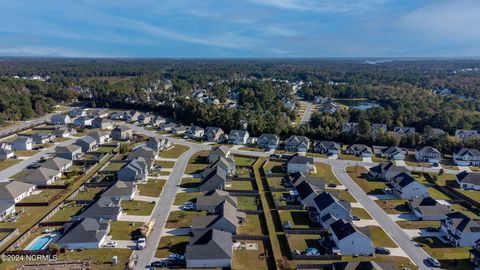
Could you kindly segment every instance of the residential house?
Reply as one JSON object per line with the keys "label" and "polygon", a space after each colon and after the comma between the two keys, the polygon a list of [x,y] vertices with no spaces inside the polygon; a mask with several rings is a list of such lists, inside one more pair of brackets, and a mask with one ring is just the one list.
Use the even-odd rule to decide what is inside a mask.
{"label": "residential house", "polygon": [[208,142],[221,142],[225,140],[225,134],[223,130],[221,128],[217,127],[208,127],[205,129],[204,136],[204,140]]}
{"label": "residential house", "polygon": [[245,145],[247,142],[248,137],[249,139],[249,135],[248,131],[244,130],[231,130],[228,137],[228,143],[230,144],[241,145]]}
{"label": "residential house", "polygon": [[91,218],[99,220],[110,220],[114,221],[118,220],[122,213],[121,199],[104,196],[102,196],[84,211],[78,215],[73,217],[72,216],[72,220],[77,220],[85,218]]}
{"label": "residential house", "polygon": [[224,202],[226,201],[233,205],[233,206],[237,207],[237,198],[229,195],[229,193],[230,192],[217,189],[207,191],[203,196],[197,197],[196,202],[196,209],[199,211],[203,211],[214,212],[216,208]]}
{"label": "residential house", "polygon": [[463,140],[473,138],[478,138],[479,136],[479,134],[477,130],[471,130],[457,129],[455,132],[455,137],[456,137]]}
{"label": "residential house", "polygon": [[53,134],[47,133],[37,133],[32,135],[32,139],[35,144],[41,144],[50,143],[55,141],[55,137]]}
{"label": "residential house", "polygon": [[197,230],[194,234],[186,248],[185,257],[187,268],[230,268],[233,255],[233,247],[232,234],[228,232],[212,229],[207,229],[203,230]]}
{"label": "residential house", "polygon": [[96,131],[95,132],[91,132],[87,135],[95,139],[97,145],[104,144],[110,141],[111,141],[111,136],[110,132]]}
{"label": "residential house", "polygon": [[110,232],[110,221],[100,220],[101,221],[91,218],[85,218],[78,221],[71,225],[57,242],[60,248],[64,248],[68,250],[100,249],[105,243],[109,232]]}
{"label": "residential house", "polygon": [[153,115],[149,114],[142,114],[138,116],[138,122],[142,124],[148,124],[152,122],[155,118]]}
{"label": "residential house", "polygon": [[451,210],[444,204],[440,203],[436,200],[430,197],[423,198],[418,198],[412,199],[408,201],[408,205],[414,215],[418,217],[419,220],[425,220],[429,221],[436,220],[441,220],[445,219],[447,214],[451,213]]}
{"label": "residential house", "polygon": [[87,113],[85,109],[83,108],[74,108],[69,111],[69,116],[72,118],[80,117],[88,115],[87,114]]}
{"label": "residential house", "polygon": [[133,131],[129,127],[123,126],[117,126],[111,131],[111,135],[112,139],[116,140],[121,141],[129,140],[133,138]]}
{"label": "residential house", "polygon": [[9,202],[18,203],[23,199],[31,195],[33,191],[34,191],[36,187],[34,184],[26,183],[18,181],[7,181],[3,182],[0,182],[0,201],[5,202]]}
{"label": "residential house", "polygon": [[456,165],[463,166],[479,166],[480,164],[480,151],[476,149],[467,148],[463,148],[453,154],[453,161]]}
{"label": "residential house", "polygon": [[295,155],[287,162],[287,172],[290,173],[300,172],[309,173],[316,172],[315,163],[314,165],[314,160],[312,157],[308,157]]}
{"label": "residential house", "polygon": [[86,116],[81,116],[74,120],[74,122],[75,126],[82,127],[90,127],[92,126],[93,118],[90,118]]}
{"label": "residential house", "polygon": [[50,121],[51,124],[54,125],[67,125],[71,123],[72,122],[70,116],[68,115],[62,114],[58,114],[56,115],[52,115]]}
{"label": "residential house", "polygon": [[416,150],[415,155],[417,161],[419,162],[438,163],[441,161],[442,155],[438,150],[430,146],[426,146],[418,150]]}
{"label": "residential house", "polygon": [[42,167],[38,167],[40,168],[32,169],[28,169],[26,173],[13,179],[16,181],[20,181],[26,183],[32,184],[36,186],[46,186],[54,183],[54,181],[55,181],[61,177],[61,171],[53,169]]}
{"label": "residential house", "polygon": [[75,144],[81,147],[83,153],[91,152],[96,150],[98,148],[98,144],[95,138],[94,138],[90,136],[86,136],[77,140],[76,140]]}
{"label": "residential house", "polygon": [[155,161],[158,156],[158,152],[154,150],[144,146],[140,146],[136,148],[128,155],[127,160],[133,160],[138,158],[142,158],[146,163],[147,164],[149,169],[152,168]]}
{"label": "residential house", "polygon": [[10,150],[2,149],[0,149],[0,161],[3,161],[8,159],[11,158],[15,157],[15,155],[14,151]]}
{"label": "residential house", "polygon": [[466,190],[480,190],[480,173],[462,171],[456,175],[456,181],[461,189]]}
{"label": "residential house", "polygon": [[153,127],[159,127],[163,124],[167,122],[166,121],[165,119],[160,117],[156,117],[152,122],[153,123],[151,123]]}
{"label": "residential house", "polygon": [[364,144],[355,144],[348,146],[345,152],[348,155],[354,155],[360,157],[371,157],[373,152],[372,153],[372,149],[368,146]]}
{"label": "residential house", "polygon": [[185,133],[188,138],[195,139],[203,138],[205,132],[203,128],[196,126],[192,125],[187,128]]}
{"label": "residential house", "polygon": [[480,265],[480,240],[478,240],[475,244],[473,248],[469,250],[470,253],[469,258],[471,263],[478,269],[478,268]]}
{"label": "residential house", "polygon": [[354,227],[351,222],[340,219],[330,224],[331,240],[333,240],[340,251],[341,254],[345,256],[371,256],[374,252],[374,248],[371,239],[367,236]]}
{"label": "residential house", "polygon": [[209,163],[213,163],[219,159],[221,157],[227,158],[230,157],[230,147],[223,145],[221,145],[211,150],[208,157]]}
{"label": "residential house", "polygon": [[321,177],[313,176],[310,174],[302,172],[295,172],[297,173],[288,174],[288,176],[284,178],[284,186],[289,187],[295,187],[301,183],[301,182],[306,181],[310,184],[317,190],[321,190],[325,189],[325,179]]}
{"label": "residential house", "polygon": [[310,146],[310,141],[306,136],[302,136],[292,135],[286,139],[284,143],[285,145],[285,149],[286,151],[295,152],[307,152]]}
{"label": "residential house", "polygon": [[0,142],[0,149],[8,150],[12,150],[12,144],[9,142]]}
{"label": "residential house", "polygon": [[125,181],[142,182],[147,180],[149,166],[146,161],[146,160],[140,157],[140,158],[133,159],[128,162],[124,167],[117,172],[117,179],[120,181]]}
{"label": "residential house", "polygon": [[122,112],[112,112],[109,117],[110,119],[115,120],[125,120],[126,118],[125,119],[125,114]]}
{"label": "residential house", "polygon": [[165,123],[159,126],[159,130],[166,131],[172,131],[175,127],[179,126],[175,123],[171,122],[169,123]]}
{"label": "residential house", "polygon": [[277,135],[273,134],[263,134],[257,139],[257,143],[258,147],[265,149],[277,149],[277,148],[279,144],[279,138]]}
{"label": "residential house", "polygon": [[443,233],[443,237],[451,242],[451,244],[457,247],[475,246],[477,241],[480,239],[480,223],[468,217],[464,214],[460,212],[454,212],[447,215],[446,219],[442,220],[440,226],[440,232]]}
{"label": "residential house", "polygon": [[29,137],[19,136],[11,142],[12,150],[16,151],[21,150],[32,150],[33,146],[33,142],[32,138]]}
{"label": "residential house", "polygon": [[306,207],[313,207],[314,205],[314,200],[318,195],[318,190],[308,182],[306,181],[302,181],[297,185],[295,186],[295,190],[296,190],[298,194],[298,198],[301,204],[302,205]]}
{"label": "residential house", "polygon": [[135,194],[137,190],[137,185],[132,181],[116,181],[115,184],[110,187],[103,193],[102,192],[102,197],[107,197],[116,199],[121,200],[133,200]]}
{"label": "residential house", "polygon": [[9,215],[15,213],[16,209],[15,207],[15,203],[14,203],[10,201],[4,201],[0,200],[0,221],[2,221]]}
{"label": "residential house", "polygon": [[204,176],[202,181],[199,186],[199,191],[208,191],[216,189],[224,190],[227,180],[227,172],[223,169],[221,167],[217,166],[214,170],[211,171],[208,175]]}
{"label": "residential house", "polygon": [[402,166],[398,166],[391,162],[383,162],[378,165],[371,167],[368,173],[368,177],[372,179],[390,180],[391,179],[397,175],[401,173],[411,174],[410,173],[410,172],[406,167]]}
{"label": "residential house", "polygon": [[152,137],[147,141],[146,145],[147,147],[156,151],[162,151],[168,149],[174,145],[167,139],[161,139],[158,137]]}
{"label": "residential house", "polygon": [[129,111],[126,115],[126,120],[127,120],[132,123],[137,122],[139,119],[141,115],[141,113],[137,111]]}
{"label": "residential house", "polygon": [[59,157],[54,157],[49,159],[48,158],[45,162],[41,163],[41,166],[39,167],[47,168],[59,171],[63,173],[64,172],[68,171],[71,166],[73,165],[73,161],[71,159],[67,159]]}
{"label": "residential house", "polygon": [[430,197],[426,187],[422,184],[415,180],[410,174],[404,173],[400,173],[392,178],[390,181],[390,185],[392,186],[392,190],[393,194],[394,194],[402,199],[410,199]]}
{"label": "residential house", "polygon": [[74,129],[69,128],[65,127],[60,127],[62,128],[58,128],[51,132],[57,138],[65,138],[69,137],[75,133],[76,133],[76,130]]}
{"label": "residential house", "polygon": [[359,123],[353,122],[347,122],[342,124],[342,133],[349,134],[357,134],[359,130]]}
{"label": "residential house", "polygon": [[414,127],[401,127],[397,126],[396,128],[395,126],[393,131],[395,135],[400,136],[409,136],[414,135],[416,131]]}
{"label": "residential house", "polygon": [[330,156],[335,155],[339,155],[340,153],[341,148],[340,144],[332,141],[314,141],[314,146],[313,144],[314,149],[314,153],[315,152],[323,154],[326,154]]}
{"label": "residential house", "polygon": [[109,130],[113,129],[113,123],[107,119],[98,117],[92,120],[92,128],[103,129]]}
{"label": "residential house", "polygon": [[81,158],[82,158],[83,154],[82,149],[79,145],[73,144],[69,144],[71,145],[63,146],[57,146],[55,149],[55,156],[58,157],[67,159],[72,160],[77,160]]}
{"label": "residential house", "polygon": [[371,126],[371,134],[373,135],[377,135],[381,133],[386,133],[387,131],[387,125],[385,124],[376,123],[372,123]]}
{"label": "residential house", "polygon": [[381,149],[380,152],[381,157],[386,158],[390,160],[403,160],[405,159],[406,151],[405,151],[401,148],[397,146],[392,146],[390,147]]}
{"label": "residential house", "polygon": [[210,164],[208,167],[203,170],[202,175],[203,177],[209,174],[212,170],[216,169],[216,167],[220,167],[221,168],[227,172],[227,176],[231,176],[235,174],[236,170],[236,164],[235,160],[229,157],[227,158],[223,157],[219,157],[215,162]]}
{"label": "residential house", "polygon": [[335,219],[352,220],[351,209],[351,205],[348,201],[342,200],[337,197],[330,192],[323,191],[316,196],[313,200],[313,206],[308,209],[310,219],[323,225],[327,227],[322,218],[327,215],[329,215]]}
{"label": "residential house", "polygon": [[171,133],[175,135],[181,135],[186,133],[187,127],[188,126],[180,125],[178,126],[177,126],[171,129]]}
{"label": "residential house", "polygon": [[95,109],[90,111],[86,114],[93,118],[104,118],[108,117],[108,113],[106,109]]}
{"label": "residential house", "polygon": [[219,206],[218,205],[212,214],[208,215],[198,215],[193,217],[192,222],[192,229],[194,232],[198,230],[204,230],[205,228],[218,230],[228,232],[232,234],[236,234],[238,225],[244,223],[246,218],[246,214],[237,210],[236,206],[227,201],[223,201]]}

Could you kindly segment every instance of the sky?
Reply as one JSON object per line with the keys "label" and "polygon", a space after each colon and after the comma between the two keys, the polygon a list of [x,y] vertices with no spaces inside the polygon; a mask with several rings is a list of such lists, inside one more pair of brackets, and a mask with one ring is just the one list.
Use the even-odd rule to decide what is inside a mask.
{"label": "sky", "polygon": [[43,0],[26,0],[16,1],[0,0],[0,56],[96,57],[148,57],[171,58],[280,58],[303,57],[480,57],[480,1],[476,0],[249,0]]}

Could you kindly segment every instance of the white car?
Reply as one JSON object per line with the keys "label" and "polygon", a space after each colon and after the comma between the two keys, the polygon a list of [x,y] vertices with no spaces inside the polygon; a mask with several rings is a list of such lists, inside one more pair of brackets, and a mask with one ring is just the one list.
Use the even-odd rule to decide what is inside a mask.
{"label": "white car", "polygon": [[115,241],[110,241],[108,242],[103,246],[108,247],[114,247],[112,248],[117,247],[117,242]]}
{"label": "white car", "polygon": [[140,250],[144,249],[146,246],[146,238],[139,238],[137,241],[137,248]]}
{"label": "white car", "polygon": [[434,267],[441,267],[441,265],[439,261],[435,258],[433,257],[429,257],[428,260]]}
{"label": "white car", "polygon": [[195,210],[196,208],[194,203],[189,201],[187,203],[186,201],[184,205],[183,206],[183,210]]}

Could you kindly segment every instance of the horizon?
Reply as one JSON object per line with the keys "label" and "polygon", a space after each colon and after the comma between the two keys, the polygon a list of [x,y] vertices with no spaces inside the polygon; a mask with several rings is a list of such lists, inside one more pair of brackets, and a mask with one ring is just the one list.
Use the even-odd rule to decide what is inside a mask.
{"label": "horizon", "polygon": [[345,0],[338,1],[286,0],[207,1],[171,0],[160,1],[143,0],[133,7],[128,1],[106,1],[99,3],[88,0],[73,2],[46,1],[40,5],[30,1],[0,3],[0,7],[6,11],[0,20],[4,27],[0,32],[0,56],[7,57],[123,58],[214,59],[277,59],[346,58],[473,58],[480,57],[480,48],[475,45],[479,42],[480,7],[474,0],[436,1],[365,0],[361,1]]}

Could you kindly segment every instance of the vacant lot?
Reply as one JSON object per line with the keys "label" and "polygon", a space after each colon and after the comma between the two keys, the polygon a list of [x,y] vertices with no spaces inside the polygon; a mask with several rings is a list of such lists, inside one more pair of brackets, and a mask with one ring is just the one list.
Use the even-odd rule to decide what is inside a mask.
{"label": "vacant lot", "polygon": [[178,158],[178,157],[189,149],[189,147],[181,145],[176,145],[174,146],[168,150],[159,153],[160,157],[165,158]]}
{"label": "vacant lot", "polygon": [[332,183],[337,185],[341,185],[340,181],[337,179],[333,173],[332,168],[329,164],[319,163],[315,163],[316,169],[316,173],[312,174],[314,176],[319,176],[324,178],[326,184]]}
{"label": "vacant lot", "polygon": [[164,180],[151,180],[151,179],[145,184],[139,184],[138,183],[137,188],[139,191],[139,195],[144,196],[156,197],[160,196],[161,193],[166,181]]}
{"label": "vacant lot", "polygon": [[164,236],[166,237],[162,237],[157,248],[156,252],[155,257],[160,258],[167,258],[169,255],[174,253],[183,255],[185,252],[186,246],[188,245],[190,237],[188,236]]}
{"label": "vacant lot", "polygon": [[111,229],[109,235],[113,236],[112,237],[112,240],[134,240],[136,235],[138,235],[141,227],[143,225],[141,222],[119,221],[113,221],[111,224]]}
{"label": "vacant lot", "polygon": [[166,228],[187,228],[191,227],[192,221],[192,220],[194,216],[204,215],[207,213],[204,211],[171,211],[167,221]]}
{"label": "vacant lot", "polygon": [[385,247],[393,248],[397,247],[397,246],[389,236],[385,233],[381,227],[377,226],[365,226],[367,227],[358,228],[362,231],[368,236],[370,237],[372,241],[374,246],[378,246]]}
{"label": "vacant lot", "polygon": [[385,182],[380,180],[372,180],[367,178],[366,176],[367,170],[363,167],[362,167],[351,166],[346,168],[347,172],[352,179],[368,194],[384,194],[384,190],[386,186]]}
{"label": "vacant lot", "polygon": [[121,204],[124,213],[128,215],[137,215],[146,216],[150,215],[155,205],[154,203],[142,201],[137,201],[134,200],[130,201],[122,201]]}

